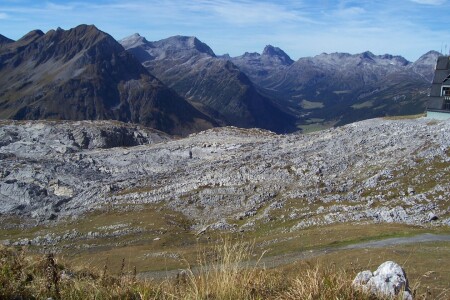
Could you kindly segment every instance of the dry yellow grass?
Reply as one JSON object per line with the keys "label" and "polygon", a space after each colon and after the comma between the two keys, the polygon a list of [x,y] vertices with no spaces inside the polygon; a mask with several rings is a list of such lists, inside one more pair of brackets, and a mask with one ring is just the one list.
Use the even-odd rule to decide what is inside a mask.
{"label": "dry yellow grass", "polygon": [[[384,298],[366,294],[352,286],[352,280],[361,267],[353,265],[347,269],[336,265],[333,261],[321,260],[306,262],[298,262],[288,267],[273,269],[265,269],[259,265],[261,255],[256,255],[254,244],[229,238],[223,238],[214,248],[205,248],[199,253],[196,267],[189,266],[175,277],[157,282],[148,280],[138,279],[135,268],[128,270],[124,259],[118,272],[112,273],[107,264],[102,268],[70,266],[62,262],[61,258],[50,255],[32,255],[24,249],[17,249],[0,246],[0,299],[74,299],[197,299],[201,300],[214,299],[277,299],[286,300],[303,299],[307,300],[334,299],[382,299]],[[449,290],[442,290],[439,294],[417,293],[421,281],[413,280],[412,287],[417,299],[445,299]],[[349,251],[348,255],[355,255],[354,251]]]}
{"label": "dry yellow grass", "polygon": [[212,250],[204,250],[199,256],[200,267],[194,269],[188,268],[174,279],[167,279],[160,282],[136,279],[135,270],[126,271],[124,262],[118,275],[109,274],[107,266],[103,269],[70,268],[51,256],[28,255],[25,251],[4,247],[0,249],[0,299],[45,299],[49,297],[56,299],[227,299],[280,299],[284,300],[297,299],[381,299],[364,293],[353,288],[350,283],[356,272],[339,269],[332,265],[310,264],[302,263],[296,272],[285,273],[280,270],[266,270],[258,266],[258,259],[254,258],[253,245],[245,242],[234,242],[225,238],[221,243]]}
{"label": "dry yellow grass", "polygon": [[362,299],[371,299],[370,295],[367,295],[353,288],[351,284],[351,276],[347,271],[337,269],[333,266],[327,266],[303,264],[303,268],[299,272],[298,276],[290,280],[289,289],[280,295],[280,299],[287,300],[302,299],[306,299],[310,300],[315,299]]}
{"label": "dry yellow grass", "polygon": [[225,238],[211,250],[204,250],[199,256],[197,263],[199,267],[196,269],[188,269],[184,276],[180,283],[185,283],[181,295],[182,299],[248,299],[267,298],[272,294],[280,287],[279,283],[275,284],[277,277],[258,267],[259,259],[254,262],[254,244],[243,242],[232,242],[229,238]]}

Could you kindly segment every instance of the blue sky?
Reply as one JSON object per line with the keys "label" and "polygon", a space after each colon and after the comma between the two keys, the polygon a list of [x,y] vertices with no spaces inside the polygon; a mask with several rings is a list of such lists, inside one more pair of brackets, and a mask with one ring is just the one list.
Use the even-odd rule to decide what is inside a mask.
{"label": "blue sky", "polygon": [[295,60],[301,57],[312,56],[325,52],[339,52],[358,53],[369,50],[376,54],[383,54],[387,53],[401,55],[412,61],[429,50],[450,50],[450,31],[449,26],[450,0],[396,0],[386,1],[318,0],[312,1],[300,0],[296,1],[206,0],[160,0],[156,1],[130,0],[82,0],[50,1],[28,0],[0,0],[0,33],[12,39],[18,39],[31,30],[40,29],[45,32],[58,27],[68,29],[80,24],[94,24],[100,29],[110,34],[117,40],[137,32],[151,41],[175,35],[196,36],[211,47],[217,55],[226,53],[235,56],[248,52],[261,52],[265,45],[270,44],[282,48]]}

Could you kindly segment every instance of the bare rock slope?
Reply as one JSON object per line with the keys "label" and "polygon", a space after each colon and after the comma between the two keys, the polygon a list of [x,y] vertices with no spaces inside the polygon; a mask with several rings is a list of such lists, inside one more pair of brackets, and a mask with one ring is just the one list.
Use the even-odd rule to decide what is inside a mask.
{"label": "bare rock slope", "polygon": [[80,25],[69,30],[51,30],[45,34],[39,30],[32,31],[17,41],[12,42],[0,37],[0,78],[0,118],[21,120],[28,119],[100,120],[117,120],[142,124],[173,134],[184,135],[213,127],[216,123],[197,110],[185,100],[146,71],[144,67],[116,41],[108,34],[99,30],[94,26]]}
{"label": "bare rock slope", "polygon": [[450,167],[450,121],[431,121],[423,118],[404,120],[373,119],[306,135],[279,135],[259,129],[215,128],[175,140],[159,132],[126,124],[105,122],[47,122],[37,121],[0,123],[0,193],[2,218],[13,215],[40,222],[80,215],[88,211],[146,203],[157,203],[180,212],[193,221],[193,229],[250,230],[259,224],[276,220],[290,224],[287,229],[292,230],[341,222],[392,222],[414,224],[450,225],[449,189]]}

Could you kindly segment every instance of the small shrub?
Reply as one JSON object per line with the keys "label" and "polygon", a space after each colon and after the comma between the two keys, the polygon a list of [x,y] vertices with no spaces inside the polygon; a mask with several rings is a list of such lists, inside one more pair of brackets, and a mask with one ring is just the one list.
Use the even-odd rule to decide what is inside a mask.
{"label": "small shrub", "polygon": [[255,287],[261,279],[261,275],[256,266],[250,266],[248,262],[252,257],[254,248],[252,244],[242,242],[238,243],[233,243],[228,239],[224,239],[221,244],[214,247],[212,253],[203,252],[198,261],[199,268],[198,272],[190,269],[186,272],[187,276],[186,285],[185,289],[180,291],[185,295],[185,299],[250,299],[252,293],[255,294]]}

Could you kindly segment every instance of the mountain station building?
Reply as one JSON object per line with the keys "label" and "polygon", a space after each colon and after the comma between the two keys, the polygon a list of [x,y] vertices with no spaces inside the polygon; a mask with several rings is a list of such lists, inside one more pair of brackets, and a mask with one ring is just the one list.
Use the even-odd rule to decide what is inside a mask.
{"label": "mountain station building", "polygon": [[432,84],[430,95],[428,102],[427,109],[427,118],[437,119],[441,120],[450,118],[450,56],[440,56],[437,61],[434,78]]}

